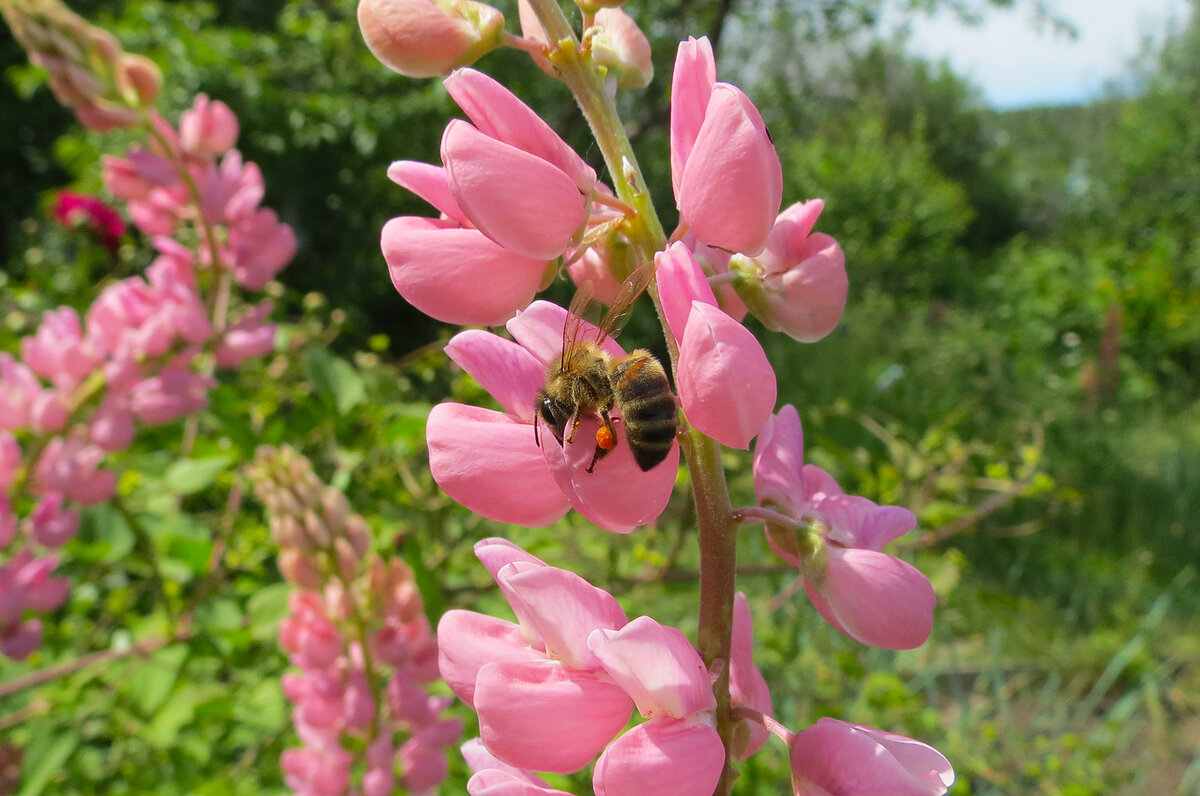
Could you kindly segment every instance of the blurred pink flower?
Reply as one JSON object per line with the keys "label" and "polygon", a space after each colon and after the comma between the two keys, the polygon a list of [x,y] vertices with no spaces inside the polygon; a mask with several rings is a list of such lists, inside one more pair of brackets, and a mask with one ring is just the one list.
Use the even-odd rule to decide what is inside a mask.
{"label": "blurred pink flower", "polygon": [[66,229],[85,229],[96,242],[109,251],[114,253],[118,249],[121,237],[126,231],[125,222],[117,211],[97,197],[68,190],[58,192],[52,207],[52,215]]}
{"label": "blurred pink flower", "polygon": [[702,432],[725,445],[745,449],[770,417],[776,401],[776,381],[774,372],[760,344],[751,332],[720,309],[714,294],[698,264],[683,244],[678,242],[656,255],[658,283],[665,317],[673,335],[679,343],[679,362],[676,380],[680,401],[689,422]]}
{"label": "blurred pink flower", "polygon": [[703,243],[733,252],[756,254],[761,250],[782,203],[782,168],[762,118],[749,98],[738,88],[716,80],[715,61],[709,39],[689,39],[678,47],[672,84],[671,111],[671,151],[672,181],[682,221]]}
{"label": "blurred pink flower", "polygon": [[[497,399],[504,412],[452,403],[438,404],[430,413],[427,428],[431,472],[441,488],[462,505],[493,520],[535,527],[552,523],[572,507],[602,528],[623,534],[654,520],[666,507],[678,469],[679,446],[674,446],[664,462],[645,474],[638,467],[627,445],[619,445],[596,465],[592,474],[585,471],[593,452],[598,421],[587,417],[580,423],[573,443],[561,447],[547,430],[542,430],[540,451],[534,437],[535,396],[544,383],[547,368],[559,362],[566,310],[539,300],[506,324],[516,343],[477,329],[457,334],[446,347],[448,355]],[[601,346],[612,356],[624,356],[624,351],[610,339]]]}
{"label": "blurred pink flower", "polygon": [[902,507],[880,506],[865,498],[845,495],[830,475],[814,465],[803,465],[803,434],[797,411],[789,404],[765,425],[754,452],[755,491],[759,504],[779,511],[799,522],[807,522],[819,537],[819,549],[813,549],[811,538],[802,546],[794,530],[767,525],[767,538],[774,552],[786,561],[801,568],[807,593],[820,614],[836,629],[863,644],[890,649],[910,649],[922,645],[931,633],[936,596],[928,579],[911,564],[882,552],[882,547],[916,527],[916,516]]}
{"label": "blurred pink flower", "polygon": [[790,755],[796,796],[857,796],[870,793],[894,796],[942,796],[956,780],[953,769],[944,756],[930,746],[908,738],[869,727],[822,717],[818,722],[795,736]]}
{"label": "blurred pink flower", "polygon": [[238,120],[228,106],[219,100],[211,100],[204,94],[198,94],[194,100],[192,108],[182,113],[179,122],[179,137],[181,146],[185,151],[205,157],[214,158],[223,155],[235,145],[239,130]]}
{"label": "blurred pink flower", "polygon": [[474,546],[479,557],[489,568],[518,619],[518,625],[462,609],[446,612],[438,625],[439,664],[442,675],[452,690],[478,712],[482,740],[492,755],[519,769],[570,773],[583,767],[627,724],[631,706],[630,697],[603,671],[600,661],[588,646],[588,635],[598,628],[615,629],[625,626],[626,616],[614,598],[571,572],[547,565],[503,539],[485,539]]}

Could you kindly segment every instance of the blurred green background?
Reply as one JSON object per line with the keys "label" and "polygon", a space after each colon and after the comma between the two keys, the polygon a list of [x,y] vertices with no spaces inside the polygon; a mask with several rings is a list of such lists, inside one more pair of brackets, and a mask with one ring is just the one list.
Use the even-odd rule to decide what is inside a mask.
{"label": "blurred green background", "polygon": [[[671,210],[666,120],[675,41],[705,32],[717,40],[720,77],[746,87],[768,122],[785,168],[785,203],[820,196],[827,204],[819,226],[844,246],[852,292],[843,322],[828,339],[806,346],[763,333],[784,401],[800,408],[810,460],[830,469],[848,491],[913,508],[922,524],[899,548],[932,578],[940,598],[934,637],[919,651],[896,653],[861,648],[826,627],[755,531],[740,542],[741,584],[754,604],[758,655],[782,722],[797,730],[824,714],[888,728],[936,745],[960,775],[952,794],[1200,794],[1200,195],[1200,14],[1130,66],[1127,90],[1086,105],[997,112],[947,66],[919,61],[875,27],[882,5],[871,0],[632,0],[626,5],[655,43],[656,79],[647,91],[621,96],[622,108],[660,208]],[[0,661],[0,681],[155,632],[204,588],[192,637],[151,657],[83,671],[0,698],[0,747],[21,757],[20,785],[0,779],[0,794],[282,793],[278,752],[295,741],[277,678],[287,665],[273,638],[286,603],[262,515],[249,503],[229,526],[225,577],[214,587],[201,584],[230,491],[260,441],[299,446],[372,523],[380,547],[394,549],[417,569],[431,619],[455,605],[506,613],[469,546],[482,535],[504,535],[618,593],[630,616],[646,613],[694,632],[695,564],[685,488],[656,527],[618,539],[572,517],[547,530],[506,529],[468,515],[438,492],[424,466],[423,423],[431,401],[489,399],[439,353],[451,331],[411,310],[391,289],[377,244],[387,218],[429,210],[384,177],[391,159],[437,160],[441,128],[456,110],[437,81],[408,81],[381,68],[360,43],[351,0],[77,0],[71,7],[165,69],[164,113],[173,120],[200,90],[229,104],[241,119],[240,150],[264,169],[268,205],[297,230],[301,250],[276,291],[288,320],[276,358],[223,377],[190,464],[169,460],[178,427],[155,430],[119,459],[122,499],[140,514],[151,538],[137,538],[116,511],[91,509],[64,566],[76,586],[38,653],[23,665]],[[68,186],[101,193],[97,156],[122,149],[121,137],[87,134],[57,105],[6,30],[0,33],[0,281],[0,350],[12,350],[49,306],[86,303],[97,274],[122,275],[146,265],[146,242],[131,234],[116,261],[48,220],[51,191]],[[570,97],[518,52],[495,52],[481,62],[599,165]],[[745,766],[737,793],[782,793],[786,753],[775,742]],[[727,454],[735,504],[753,502],[747,454]],[[904,14],[984,4],[909,0]],[[457,760],[443,793],[463,792],[463,766]],[[624,334],[651,345],[650,318]],[[183,492],[184,516],[157,497]]]}

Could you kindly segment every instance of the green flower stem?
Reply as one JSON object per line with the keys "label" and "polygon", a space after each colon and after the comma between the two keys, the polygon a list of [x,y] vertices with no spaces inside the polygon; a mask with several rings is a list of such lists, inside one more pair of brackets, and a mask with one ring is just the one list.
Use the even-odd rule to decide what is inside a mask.
{"label": "green flower stem", "polygon": [[[728,681],[735,582],[737,524],[734,520],[718,444],[684,421],[680,440],[693,480],[701,556],[698,649],[706,665],[717,673],[715,685],[717,729],[728,750],[732,725]],[[633,246],[639,262],[648,262],[667,245],[667,237],[655,210],[631,144],[618,114],[614,97],[606,87],[604,73],[584,51],[556,0],[529,0],[550,42],[548,56],[574,95],[591,128],[611,176],[616,195],[636,212],[628,217],[624,231]],[[715,795],[731,794],[734,774],[727,762]],[[678,372],[678,347],[664,320],[663,324],[674,372]],[[649,289],[661,319],[665,319],[655,283]]]}

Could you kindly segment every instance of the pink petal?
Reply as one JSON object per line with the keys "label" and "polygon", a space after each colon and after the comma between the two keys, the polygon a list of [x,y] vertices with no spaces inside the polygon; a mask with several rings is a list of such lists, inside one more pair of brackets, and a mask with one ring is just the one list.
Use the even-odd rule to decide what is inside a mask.
{"label": "pink petal", "polygon": [[873,550],[845,549],[830,544],[828,565],[821,583],[815,584],[807,577],[804,583],[811,599],[815,590],[823,597],[824,606],[814,599],[814,605],[834,627],[863,644],[888,649],[912,649],[922,645],[931,633],[936,596],[929,581],[920,571],[903,560]]}
{"label": "pink petal", "polygon": [[544,120],[500,83],[487,75],[474,69],[458,69],[443,81],[447,91],[468,116],[478,130],[490,137],[528,153],[553,165],[572,179],[580,192],[587,194],[593,190],[597,181],[595,172]]}
{"label": "pink petal", "polygon": [[816,465],[803,465],[803,472],[804,482],[807,489],[807,498],[811,500],[818,500],[826,496],[845,494],[832,475]]}
{"label": "pink petal", "polygon": [[593,788],[596,796],[697,796],[711,793],[715,790],[725,763],[725,751],[714,726],[701,721],[653,720],[637,726],[625,733],[607,749],[597,762],[593,778]]}
{"label": "pink petal", "polygon": [[682,339],[691,310],[692,302],[697,301],[717,307],[716,298],[702,270],[690,251],[681,242],[677,242],[655,255],[657,281],[665,317],[670,328],[677,341]]}
{"label": "pink petal", "polygon": [[532,424],[536,415],[534,404],[535,396],[544,383],[544,366],[524,348],[516,343],[482,330],[467,330],[454,336],[445,347],[446,354],[470,375],[499,402],[507,412],[523,422]]}
{"label": "pink petal", "polygon": [[446,128],[442,141],[442,157],[454,196],[463,212],[481,232],[496,243],[522,256],[544,261],[552,260],[560,256],[583,226],[587,216],[587,200],[567,174],[544,159],[489,137],[465,122],[455,119]]}
{"label": "pink petal", "polygon": [[795,203],[781,212],[776,219],[762,253],[754,259],[769,273],[786,270],[791,264],[801,259],[800,255],[824,207],[824,202],[820,198],[801,203]]}
{"label": "pink petal", "polygon": [[535,527],[547,525],[562,517],[570,507],[545,465],[545,459],[534,443],[532,426],[515,421],[506,415],[485,409],[444,402],[431,409],[426,430],[431,472],[438,485],[452,498],[467,508],[493,520]]}
{"label": "pink petal", "polygon": [[681,43],[678,47],[671,87],[671,115],[670,119],[672,183],[677,202],[680,195],[680,185],[683,179],[684,168],[702,126],[716,77],[715,59],[709,38],[703,37],[699,40],[689,37],[687,41]]}
{"label": "pink petal", "polygon": [[907,509],[896,506],[880,506],[865,498],[843,495],[832,495],[814,503],[815,509],[831,528],[828,537],[844,546],[879,551],[887,544],[914,529],[917,521],[914,514]]}
{"label": "pink petal", "polygon": [[[566,309],[547,301],[535,301],[506,323],[506,328],[516,341],[528,350],[547,367],[558,367],[564,344],[563,335],[568,313]],[[600,347],[605,353],[615,357],[623,357],[627,353],[612,339],[607,337]],[[578,335],[580,340],[594,340],[599,331],[593,324],[583,321]]]}
{"label": "pink petal", "polygon": [[510,772],[493,769],[487,769],[474,774],[467,783],[467,793],[471,796],[572,796],[568,793],[551,788],[543,783],[540,785],[526,780]]}
{"label": "pink petal", "polygon": [[661,624],[649,617],[642,615],[618,631],[601,631],[591,639],[597,656],[608,673],[633,699],[642,716],[649,719],[664,717],[683,719],[704,711],[716,709],[711,678],[698,653],[681,631]]}
{"label": "pink petal", "polygon": [[477,675],[480,669],[487,664],[503,661],[544,660],[545,654],[530,647],[516,624],[475,612],[454,609],[446,612],[439,621],[437,631],[439,673],[456,695],[469,705],[473,706]]}
{"label": "pink petal", "polygon": [[389,179],[425,200],[457,225],[462,226],[468,225],[466,219],[453,196],[445,169],[439,166],[415,161],[400,160],[392,163],[386,172]]}
{"label": "pink petal", "polygon": [[845,268],[843,251],[837,241],[827,235],[817,234],[808,239],[812,251],[804,255],[785,270],[765,273],[764,282],[771,307],[770,328],[784,333],[801,342],[814,342],[826,336],[835,328],[843,313],[848,293],[848,279]]}
{"label": "pink petal", "polygon": [[[546,262],[514,254],[473,229],[461,229],[449,222],[413,217],[399,217],[389,221],[383,228],[381,246],[394,287],[414,307],[442,322],[470,325],[499,325],[528,304],[536,293],[546,268]],[[479,285],[488,285],[486,290],[479,289]]]}
{"label": "pink petal", "polygon": [[760,344],[750,331],[714,306],[694,301],[680,348],[679,370],[676,376],[680,401],[689,420],[700,431],[727,446],[744,449],[770,418],[776,399],[776,377]]}
{"label": "pink petal", "polygon": [[519,780],[531,784],[543,786],[547,784],[540,778],[528,771],[514,767],[500,760],[490,753],[480,738],[472,738],[461,745],[460,752],[471,771],[478,773],[486,771],[507,774]]}
{"label": "pink petal", "polygon": [[930,747],[908,738],[829,718],[822,718],[814,725],[796,735],[792,745],[791,760],[794,775],[825,790],[833,796],[855,796],[868,793],[885,793],[897,796],[942,796],[954,781],[953,770],[946,758]]}
{"label": "pink petal", "polygon": [[754,450],[753,465],[755,492],[758,505],[778,507],[782,512],[790,515],[798,514],[807,497],[807,493],[803,469],[803,434],[802,425],[795,407],[789,404],[781,408],[778,413],[767,421],[760,433]]}
{"label": "pink petal", "polygon": [[[753,661],[753,636],[752,617],[747,599],[743,591],[735,594],[730,667],[730,689],[732,705],[751,708],[767,716],[773,716],[770,693],[765,679]],[[769,733],[763,725],[757,722],[746,720],[745,724],[749,736],[746,746],[735,754],[736,759],[744,759],[757,752],[768,739]]]}
{"label": "pink petal", "polygon": [[547,662],[508,662],[489,664],[481,669],[476,681],[475,706],[479,716],[481,736],[491,754],[517,768],[558,773],[571,773],[585,766],[627,723],[632,705],[627,695],[617,686],[596,674],[569,670],[559,664]]}
{"label": "pink petal", "polygon": [[626,533],[657,518],[665,509],[675,483],[679,460],[679,446],[674,444],[665,460],[648,472],[643,472],[638,466],[628,445],[624,443],[621,424],[617,424],[618,445],[604,458],[597,462],[592,473],[585,472],[595,451],[595,435],[600,424],[596,418],[586,417],[579,422],[572,442],[560,447],[548,431],[542,433],[544,459],[560,490],[580,513],[604,529],[617,533]]}
{"label": "pink petal", "polygon": [[757,109],[741,90],[727,84],[719,83],[714,86],[702,126],[687,160],[677,197],[681,215],[700,241],[730,251],[753,255],[761,251],[779,212],[782,195],[782,173],[780,161]]}
{"label": "pink petal", "polygon": [[493,578],[497,579],[499,571],[508,563],[523,562],[541,566],[548,566],[545,562],[529,553],[507,539],[496,537],[489,537],[476,542],[473,548],[477,558],[482,562]]}
{"label": "pink petal", "polygon": [[573,669],[597,669],[600,665],[588,645],[588,635],[598,628],[615,630],[626,626],[627,618],[614,596],[592,585],[575,573],[554,567],[526,564],[520,567],[513,565],[502,570],[498,579],[505,588],[505,595],[524,625],[528,625],[544,643],[547,656]]}

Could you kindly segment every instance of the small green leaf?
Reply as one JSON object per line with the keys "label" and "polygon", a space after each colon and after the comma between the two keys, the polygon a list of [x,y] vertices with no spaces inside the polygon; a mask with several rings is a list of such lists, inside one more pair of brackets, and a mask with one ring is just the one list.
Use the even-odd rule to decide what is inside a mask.
{"label": "small green leaf", "polygon": [[27,745],[24,761],[23,786],[17,796],[39,796],[53,777],[61,771],[63,766],[78,744],[79,738],[74,732],[58,735],[53,734],[36,740]]}
{"label": "small green leaf", "polygon": [[180,669],[188,653],[187,647],[181,644],[159,650],[143,664],[132,669],[128,687],[129,692],[145,716],[150,718],[162,706],[178,678]]}
{"label": "small green leaf", "polygon": [[333,398],[338,412],[344,414],[364,401],[366,394],[365,383],[360,373],[348,362],[321,349],[313,348],[309,351],[308,360],[313,381],[317,388]]}
{"label": "small green leaf", "polygon": [[262,640],[273,639],[277,632],[279,625],[288,613],[288,597],[293,588],[287,583],[276,583],[258,590],[248,600],[247,611],[252,623],[252,631],[254,638]]}
{"label": "small green leaf", "polygon": [[202,459],[189,459],[178,461],[168,467],[164,477],[164,482],[174,493],[183,495],[196,493],[213,483],[218,475],[229,467],[231,460],[227,455]]}

